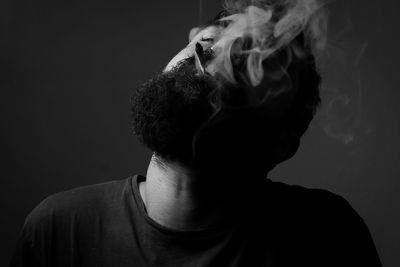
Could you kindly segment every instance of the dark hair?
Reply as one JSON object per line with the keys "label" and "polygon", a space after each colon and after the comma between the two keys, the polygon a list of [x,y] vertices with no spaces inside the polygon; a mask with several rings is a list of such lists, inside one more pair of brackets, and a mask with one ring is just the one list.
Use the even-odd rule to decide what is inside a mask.
{"label": "dark hair", "polygon": [[[267,112],[258,108],[238,109],[220,109],[216,112],[213,102],[214,93],[218,85],[212,77],[198,74],[195,68],[191,68],[193,59],[184,60],[170,72],[160,73],[134,91],[131,99],[132,103],[132,121],[133,131],[140,141],[162,158],[171,161],[177,161],[187,164],[191,164],[195,151],[198,158],[213,157],[217,159],[226,158],[226,154],[233,154],[245,155],[259,150],[261,155],[254,154],[256,158],[269,162],[271,168],[280,162],[290,158],[298,149],[300,138],[306,130],[313,117],[320,102],[319,89],[320,77],[316,69],[313,56],[310,54],[307,58],[299,59],[293,62],[288,69],[288,75],[291,80],[292,88],[296,93],[290,107],[280,116],[275,119],[273,110]],[[265,151],[275,152],[267,156]]]}
{"label": "dark hair", "polygon": [[[194,65],[194,59],[190,58],[182,61],[171,71],[158,74],[133,92],[132,98],[132,121],[133,131],[140,141],[162,158],[168,161],[176,161],[186,164],[201,166],[212,162],[224,160],[246,166],[245,160],[249,164],[267,164],[266,168],[271,169],[277,164],[292,157],[298,149],[300,138],[307,129],[313,117],[320,102],[319,89],[321,79],[316,69],[315,59],[305,39],[301,33],[293,42],[296,46],[300,46],[304,52],[303,57],[294,57],[287,68],[286,73],[279,83],[286,83],[287,91],[292,92],[292,98],[282,106],[279,96],[267,101],[261,106],[253,106],[242,108],[223,106],[220,102],[236,105],[242,104],[243,90],[240,86],[229,84],[222,86],[215,78],[208,75],[199,74]],[[268,68],[274,68],[274,58],[279,62],[287,55],[288,47],[276,52],[273,59],[267,59],[264,65]],[[228,14],[223,12],[216,17],[215,21]]]}
{"label": "dark hair", "polygon": [[213,112],[213,108],[210,104],[209,95],[215,88],[215,82],[210,77],[198,75],[196,69],[189,66],[193,66],[193,58],[183,61],[171,71],[158,74],[138,88],[134,90],[131,98],[132,108],[132,121],[133,131],[140,141],[157,154],[163,158],[168,160],[186,162],[191,158],[191,154],[192,139],[201,124],[209,118]]}

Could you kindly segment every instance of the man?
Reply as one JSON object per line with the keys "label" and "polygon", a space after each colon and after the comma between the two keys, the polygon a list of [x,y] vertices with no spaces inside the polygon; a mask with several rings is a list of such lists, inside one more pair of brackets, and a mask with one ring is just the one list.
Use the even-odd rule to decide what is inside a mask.
{"label": "man", "polygon": [[[327,191],[287,185],[264,178],[277,164],[292,157],[298,149],[300,138],[307,128],[319,103],[319,77],[311,51],[303,31],[271,57],[263,61],[262,68],[269,71],[256,86],[250,86],[249,77],[240,72],[245,61],[237,59],[233,65],[235,83],[210,71],[217,49],[211,49],[229,23],[222,18],[232,15],[225,12],[208,25],[191,30],[189,45],[171,61],[163,72],[153,78],[135,91],[132,98],[132,118],[134,133],[153,153],[146,176],[136,175],[123,180],[79,188],[51,196],[38,205],[27,218],[11,265],[16,266],[350,266],[381,266],[373,241],[364,222],[344,199]],[[302,56],[288,56],[293,46],[303,51]],[[272,98],[264,88],[285,88],[274,93]],[[239,47],[249,45],[244,42]]]}

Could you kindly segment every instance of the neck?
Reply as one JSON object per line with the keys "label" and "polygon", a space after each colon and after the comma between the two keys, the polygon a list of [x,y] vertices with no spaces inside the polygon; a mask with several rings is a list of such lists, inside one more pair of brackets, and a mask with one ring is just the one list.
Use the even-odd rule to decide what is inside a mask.
{"label": "neck", "polygon": [[[216,183],[215,180],[221,180],[221,177],[217,177],[201,175],[179,163],[163,162],[162,164],[153,156],[148,168],[146,179],[140,186],[140,192],[146,207],[149,216],[160,224],[173,229],[192,229],[209,227],[217,223],[235,208],[243,200],[240,196],[246,196],[242,193],[238,194],[238,187],[233,186],[234,182],[228,183]],[[243,191],[243,184],[241,184],[241,190]]]}

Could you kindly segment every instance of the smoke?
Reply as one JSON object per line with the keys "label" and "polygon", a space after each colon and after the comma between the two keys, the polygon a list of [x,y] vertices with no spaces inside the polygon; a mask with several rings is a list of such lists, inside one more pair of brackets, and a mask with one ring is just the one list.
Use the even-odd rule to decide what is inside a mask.
{"label": "smoke", "polygon": [[[291,77],[286,73],[294,59],[306,58],[311,53],[317,56],[325,47],[327,23],[326,14],[322,4],[319,0],[226,0],[224,6],[225,16],[214,22],[211,26],[194,28],[190,32],[188,45],[169,62],[164,71],[169,71],[185,58],[194,57],[197,69],[201,73],[213,76],[220,84],[222,89],[227,84],[237,86],[243,89],[246,100],[244,106],[256,106],[264,103],[272,97],[291,90]],[[201,0],[199,12],[203,12],[203,5]]]}
{"label": "smoke", "polygon": [[[235,84],[240,83],[245,85],[250,89],[260,87],[265,78],[276,80],[283,77],[294,56],[300,58],[305,55],[304,44],[299,44],[294,41],[303,32],[307,43],[311,45],[310,49],[315,52],[324,49],[326,41],[326,15],[320,3],[315,0],[287,0],[275,1],[267,0],[249,1],[227,0],[224,7],[231,15],[219,20],[227,25],[215,39],[211,49],[214,55],[213,59],[202,67],[200,63],[200,71],[204,70],[213,76],[221,78],[226,82]],[[266,73],[264,61],[272,57],[278,52],[283,50],[287,52],[286,62],[281,62],[279,72]],[[265,96],[269,87],[264,86]]]}
{"label": "smoke", "polygon": [[[351,18],[349,10],[341,21],[345,23],[344,29],[328,41],[327,12],[325,8],[327,1],[323,0],[224,0],[224,16],[210,26],[191,29],[189,45],[175,56],[169,63],[164,71],[169,71],[177,65],[180,60],[194,56],[197,70],[201,73],[212,75],[221,84],[220,88],[231,90],[231,95],[235,95],[234,88],[240,88],[244,90],[238,96],[246,100],[240,102],[240,107],[253,106],[272,107],[273,113],[277,114],[284,109],[285,104],[281,101],[275,101],[277,96],[283,96],[290,100],[290,94],[296,94],[292,79],[287,70],[296,59],[306,59],[308,55],[312,53],[323,76],[323,82],[321,90],[323,105],[322,111],[318,117],[320,126],[327,135],[345,144],[351,144],[356,138],[356,132],[362,131],[363,115],[362,97],[363,91],[360,67],[360,62],[367,48],[366,43],[354,50],[350,54],[346,54],[347,47],[343,47],[334,40],[343,40],[343,35],[348,33],[352,28]],[[203,1],[200,0],[199,20],[204,10]],[[217,113],[223,103],[213,103]]]}
{"label": "smoke", "polygon": [[345,53],[344,49],[336,49],[330,48],[330,60],[326,59],[325,63],[327,68],[326,72],[331,74],[327,75],[321,91],[324,103],[322,112],[319,117],[319,121],[325,134],[329,137],[343,144],[348,145],[354,142],[363,135],[367,134],[371,131],[365,124],[365,118],[363,102],[363,88],[361,70],[361,61],[368,48],[368,43],[365,42],[358,47],[352,49],[352,54]]}

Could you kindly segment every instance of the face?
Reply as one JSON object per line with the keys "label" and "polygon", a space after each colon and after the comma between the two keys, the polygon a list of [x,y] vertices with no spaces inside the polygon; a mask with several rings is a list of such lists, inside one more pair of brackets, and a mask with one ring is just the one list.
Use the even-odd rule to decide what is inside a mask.
{"label": "face", "polygon": [[[259,85],[254,87],[249,85],[246,75],[241,75],[238,77],[242,80],[237,80],[239,87],[243,89],[241,94],[245,100],[237,101],[243,105],[256,106],[268,110],[273,109],[275,114],[282,114],[283,112],[292,101],[294,96],[294,91],[284,89],[290,86],[290,80],[284,77],[286,72],[282,70],[281,63],[283,57],[279,56],[278,59],[271,59],[264,69],[265,74]],[[208,49],[216,51],[218,50],[218,42],[226,28],[220,25],[213,25],[201,28],[193,28],[189,34],[189,44],[184,48],[168,63],[163,72],[169,72],[181,62],[186,59],[191,58],[196,58],[196,44],[200,44],[205,52]],[[271,95],[274,103],[270,103],[267,97]],[[195,59],[195,65],[198,71],[199,69],[199,63]],[[275,80],[279,76],[279,82],[274,81],[273,87],[271,81],[271,80]],[[279,95],[279,101],[276,101],[276,95]]]}
{"label": "face", "polygon": [[164,70],[166,72],[171,71],[177,64],[183,60],[194,56],[195,54],[196,44],[198,43],[202,46],[204,50],[211,48],[212,50],[213,45],[218,38],[223,28],[220,26],[209,26],[205,28],[194,28],[190,31],[189,38],[189,44],[183,49],[169,62]]}
{"label": "face", "polygon": [[[276,148],[272,141],[277,139],[276,133],[270,129],[279,128],[274,126],[273,121],[279,121],[281,116],[285,115],[287,109],[291,104],[296,94],[296,90],[291,90],[291,83],[295,81],[288,76],[281,66],[286,54],[282,53],[269,60],[268,64],[263,65],[266,74],[258,86],[249,88],[248,83],[239,83],[232,88],[230,83],[226,88],[229,96],[235,96],[234,98],[246,99],[233,105],[245,109],[249,107],[257,111],[260,118],[257,122],[255,117],[251,121],[241,109],[225,109],[224,112],[209,118],[204,137],[196,138],[196,152],[201,163],[205,165],[209,164],[214,169],[220,166],[222,171],[231,165],[244,166],[243,162],[250,162],[249,165],[262,160],[259,165],[270,169],[276,161],[274,152]],[[171,78],[176,82],[182,81],[182,90],[190,90],[190,87],[197,88],[199,81],[206,80],[206,75],[199,75],[197,66],[195,66],[196,60],[196,45],[200,44],[204,51],[210,49],[218,52],[217,41],[222,40],[221,36],[225,28],[217,25],[213,25],[202,28],[195,28],[190,31],[188,45],[179,52],[166,66],[162,75]],[[177,105],[161,99],[160,103],[167,105],[169,110],[177,110]],[[256,126],[261,123],[268,124],[268,132],[260,131]],[[203,98],[198,104],[205,107],[210,106],[209,99]],[[178,121],[185,125],[193,119],[189,117]],[[259,147],[266,147],[270,153],[261,153]],[[275,78],[275,72],[284,73],[282,77]],[[239,88],[237,96],[232,93],[234,88]],[[248,156],[243,160],[242,155],[255,155],[252,159]],[[193,86],[186,86],[189,77]],[[171,114],[187,114],[184,112],[171,112]],[[225,159],[226,164],[221,164],[221,158]],[[227,103],[237,102],[228,99]],[[215,167],[211,162],[218,163]],[[262,164],[266,161],[272,164]],[[225,155],[232,155],[232,159]],[[165,132],[160,134],[165,137]],[[252,134],[258,133],[259,137]],[[155,93],[155,99],[159,96]],[[248,171],[247,167],[243,169]],[[238,133],[234,135],[230,133]]]}

